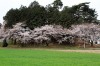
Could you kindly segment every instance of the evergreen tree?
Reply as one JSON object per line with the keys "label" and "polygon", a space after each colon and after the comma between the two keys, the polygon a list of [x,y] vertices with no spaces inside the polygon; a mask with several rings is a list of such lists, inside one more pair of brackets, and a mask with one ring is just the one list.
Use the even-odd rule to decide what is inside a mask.
{"label": "evergreen tree", "polygon": [[62,8],[63,4],[61,0],[56,0],[52,3],[53,5],[53,7],[58,9]]}
{"label": "evergreen tree", "polygon": [[45,7],[41,6],[37,1],[33,1],[28,7],[24,6],[22,6],[18,9],[10,9],[4,17],[4,19],[6,22],[6,23],[5,27],[12,28],[13,26],[14,25],[19,22],[24,22],[29,28],[34,29],[35,27],[39,27],[47,24],[51,24],[62,25],[64,27],[69,27],[73,24],[85,23],[89,23],[96,22],[97,20],[97,15],[95,10],[89,7],[89,3],[88,2],[77,4],[79,5],[75,5],[71,7],[66,6],[63,8],[64,9],[60,11],[60,8],[62,8],[63,4],[61,0],[56,0],[51,4],[50,4]]}

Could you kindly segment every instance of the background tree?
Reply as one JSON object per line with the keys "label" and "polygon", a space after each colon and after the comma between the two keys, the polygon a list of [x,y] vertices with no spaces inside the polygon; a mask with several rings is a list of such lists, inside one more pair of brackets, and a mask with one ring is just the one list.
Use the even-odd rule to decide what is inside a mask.
{"label": "background tree", "polygon": [[97,15],[95,10],[89,7],[89,2],[84,2],[86,3],[81,3],[77,5],[72,6],[72,10],[75,10],[74,13],[75,11],[74,16],[76,19],[77,17],[77,22],[93,22],[97,20]]}
{"label": "background tree", "polygon": [[53,5],[53,7],[58,9],[62,8],[63,4],[61,0],[56,0],[52,3]]}
{"label": "background tree", "polygon": [[39,3],[35,1],[31,3],[28,8],[29,12],[28,11],[29,15],[28,13],[29,16],[26,22],[27,26],[32,29],[35,27],[37,27],[45,25],[46,21],[46,11],[44,7],[40,5],[39,4]]}
{"label": "background tree", "polygon": [[33,1],[28,7],[24,6],[22,6],[18,9],[10,9],[4,17],[4,19],[6,22],[5,28],[6,27],[10,27],[11,29],[12,25],[13,25],[19,22],[22,22],[26,24],[30,29],[35,29],[33,28],[38,27],[48,24],[62,25],[64,27],[68,27],[68,28],[73,24],[88,23],[92,23],[97,21],[97,15],[95,10],[89,7],[89,3],[88,2],[77,4],[79,5],[75,5],[71,7],[66,6],[62,9],[64,10],[60,10],[60,9],[63,5],[62,1],[60,0],[56,0],[51,4],[50,4],[45,7],[41,6],[37,1]]}
{"label": "background tree", "polygon": [[49,4],[49,5],[46,6],[47,16],[46,14],[47,19],[46,17],[47,21],[46,19],[47,24],[58,24],[60,16],[59,10],[57,9],[56,9]]}
{"label": "background tree", "polygon": [[29,11],[27,7],[22,5],[21,5],[20,9],[19,7],[20,14],[19,18],[20,16],[20,22],[26,21],[28,19],[29,15],[28,16],[29,12]]}
{"label": "background tree", "polygon": [[[72,24],[73,24],[74,19],[72,18],[73,16],[72,12],[73,13],[72,11],[71,13],[71,8],[67,6],[66,5],[60,13],[60,24],[64,27],[70,27],[71,25]],[[73,21],[72,22],[72,20],[73,20]]]}
{"label": "background tree", "polygon": [[61,12],[61,18],[60,19],[61,25],[68,27],[69,27],[73,24],[86,23],[91,23],[96,22],[97,18],[97,15],[95,10],[90,8],[89,5],[89,3],[85,2],[86,3],[81,3],[77,5],[71,6],[73,7],[69,7],[65,6]]}
{"label": "background tree", "polygon": [[36,1],[35,1],[31,2],[31,4],[29,6],[29,8],[34,8],[34,6],[40,6],[38,2]]}
{"label": "background tree", "polygon": [[17,9],[10,9],[7,13],[5,17],[4,16],[4,20],[8,23],[4,26],[9,27],[11,28],[12,26],[13,25],[17,23],[20,19],[19,15],[20,16],[19,10]]}

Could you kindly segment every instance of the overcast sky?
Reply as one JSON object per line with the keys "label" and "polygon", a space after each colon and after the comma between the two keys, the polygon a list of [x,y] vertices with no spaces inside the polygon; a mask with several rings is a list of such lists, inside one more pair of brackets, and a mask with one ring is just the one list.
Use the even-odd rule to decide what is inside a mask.
{"label": "overcast sky", "polygon": [[[35,0],[32,0],[0,0],[0,23],[3,23],[3,16],[5,16],[5,15],[9,9],[14,8],[18,8],[22,5],[27,6],[32,2]],[[84,2],[91,2],[90,5],[90,7],[96,9],[97,12],[99,16],[98,17],[99,21],[100,19],[100,7],[99,9],[100,5],[100,0],[62,0],[62,1],[65,7],[66,6],[70,6]],[[37,1],[41,4],[40,5],[46,6],[47,5],[53,2],[55,0],[36,0]]]}

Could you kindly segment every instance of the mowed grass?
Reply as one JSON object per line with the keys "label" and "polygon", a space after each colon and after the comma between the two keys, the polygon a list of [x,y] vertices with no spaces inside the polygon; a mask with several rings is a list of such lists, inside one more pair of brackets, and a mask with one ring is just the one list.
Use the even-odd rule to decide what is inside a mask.
{"label": "mowed grass", "polygon": [[87,53],[71,52],[67,52],[55,51],[51,51],[43,49],[42,50],[38,49],[15,49],[1,48],[0,51],[0,66],[100,66],[100,54],[92,53]]}

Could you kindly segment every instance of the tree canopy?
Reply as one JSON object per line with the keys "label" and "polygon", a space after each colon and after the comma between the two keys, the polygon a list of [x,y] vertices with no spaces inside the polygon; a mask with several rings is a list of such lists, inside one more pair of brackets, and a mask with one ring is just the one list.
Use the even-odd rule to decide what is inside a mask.
{"label": "tree canopy", "polygon": [[[53,24],[62,25],[64,27],[69,27],[73,24],[85,23],[89,23],[96,22],[97,20],[97,14],[95,10],[95,9],[90,8],[89,6],[89,2],[87,2],[81,3],[77,5],[73,5],[72,7],[64,6],[64,7],[63,6],[63,2],[60,0],[55,0],[54,2],[50,4],[45,7],[41,5],[36,1],[35,1],[31,3],[30,3],[28,7],[22,5],[20,8],[16,9],[10,9],[4,17],[3,19],[7,22],[6,23],[5,27],[12,28],[13,26],[14,25],[19,22],[22,22],[26,24],[30,29],[35,29],[33,28],[38,27],[48,24]],[[62,8],[61,10],[62,6],[63,8],[63,10]]]}

